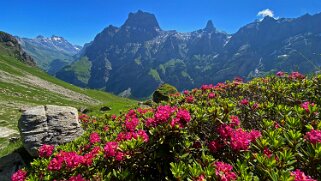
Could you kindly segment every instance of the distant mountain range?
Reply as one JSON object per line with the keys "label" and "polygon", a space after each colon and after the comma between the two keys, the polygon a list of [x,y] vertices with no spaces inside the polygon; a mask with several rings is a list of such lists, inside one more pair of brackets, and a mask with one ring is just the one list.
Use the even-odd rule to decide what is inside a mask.
{"label": "distant mountain range", "polygon": [[153,14],[141,11],[134,13],[130,13],[127,20],[121,27],[109,26],[97,35],[93,41],[85,46],[78,55],[79,59],[56,73],[58,78],[79,86],[101,89],[118,94],[124,92],[130,92],[133,97],[148,97],[161,84],[165,82],[174,85],[180,90],[188,89],[206,84],[232,79],[236,76],[240,76],[246,79],[265,75],[279,70],[288,71],[298,71],[306,73],[320,70],[321,60],[321,14],[311,15],[307,14],[298,18],[283,18],[275,19],[271,17],[266,17],[246,25],[233,34],[228,34],[216,29],[210,20],[204,28],[188,33],[162,30]]}
{"label": "distant mountain range", "polygon": [[28,38],[24,38],[16,37],[22,47],[36,62],[38,66],[46,71],[51,74],[55,74],[58,70],[74,61],[74,56],[80,51],[82,47],[77,45],[73,45],[66,40],[62,37],[57,36],[53,35],[53,36],[49,38],[40,35],[32,39]]}

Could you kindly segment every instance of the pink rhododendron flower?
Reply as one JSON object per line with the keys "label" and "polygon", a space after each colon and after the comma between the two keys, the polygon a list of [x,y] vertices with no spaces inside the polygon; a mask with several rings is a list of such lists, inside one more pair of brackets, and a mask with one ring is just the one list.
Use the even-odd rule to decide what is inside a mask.
{"label": "pink rhododendron flower", "polygon": [[208,147],[211,152],[214,153],[218,151],[222,146],[217,140],[216,140],[209,142],[209,143]]}
{"label": "pink rhododendron flower", "polygon": [[194,97],[191,95],[185,98],[185,99],[187,103],[193,103],[194,101]]}
{"label": "pink rhododendron flower", "polygon": [[12,175],[11,177],[11,181],[25,181],[27,176],[27,172],[26,171],[19,169],[21,170],[19,170]]}
{"label": "pink rhododendron flower", "polygon": [[163,106],[162,105],[158,107],[154,116],[156,124],[166,123],[169,119],[171,115],[175,110],[173,110],[173,108],[167,105]]}
{"label": "pink rhododendron flower", "polygon": [[39,149],[39,156],[42,157],[50,157],[52,154],[54,149],[54,145],[47,145],[46,144],[42,145]]}
{"label": "pink rhododendron flower", "polygon": [[124,158],[124,153],[120,152],[117,152],[115,158],[115,160],[120,161],[122,161]]}
{"label": "pink rhododendron flower", "polygon": [[137,118],[133,118],[129,119],[126,119],[125,123],[125,127],[128,129],[126,130],[133,131],[135,130],[139,123],[139,119]]}
{"label": "pink rhododendron flower", "polygon": [[208,98],[211,99],[215,98],[216,97],[215,93],[212,92],[208,94]]}
{"label": "pink rhododendron flower", "polygon": [[310,112],[309,107],[311,106],[312,107],[316,105],[313,103],[311,103],[307,101],[308,102],[305,102],[301,104],[301,108],[305,109],[305,110],[308,114]]}
{"label": "pink rhododendron flower", "polygon": [[224,124],[220,125],[217,129],[217,131],[222,138],[229,138],[231,135],[233,131],[233,128],[230,126],[226,124]]}
{"label": "pink rhododendron flower", "polygon": [[303,79],[306,77],[304,75],[299,73],[300,72],[293,72],[289,75],[289,79]]}
{"label": "pink rhododendron flower", "polygon": [[116,142],[110,142],[106,143],[106,144],[104,148],[105,153],[106,157],[112,157],[116,156],[116,152],[118,147],[118,143]]}
{"label": "pink rhododendron flower", "polygon": [[145,125],[148,127],[153,127],[157,126],[157,123],[154,118],[147,118],[146,122],[145,120]]}
{"label": "pink rhododendron flower", "polygon": [[184,90],[183,93],[184,95],[188,95],[189,93],[189,91],[188,90]]}
{"label": "pink rhododendron flower", "polygon": [[68,181],[86,181],[86,179],[84,179],[81,175],[81,174],[76,175],[78,176],[73,176],[68,179]]}
{"label": "pink rhododendron flower", "polygon": [[112,116],[111,114],[111,119],[114,120],[118,117],[114,114]]}
{"label": "pink rhododendron flower", "polygon": [[306,174],[298,169],[294,170],[296,171],[291,172],[291,176],[294,177],[294,181],[318,181],[314,179],[313,180],[310,176],[304,175]]}
{"label": "pink rhododendron flower", "polygon": [[243,105],[248,105],[249,103],[250,102],[246,99],[244,99],[239,102]]}
{"label": "pink rhododendron flower", "polygon": [[219,177],[221,181],[230,181],[235,180],[237,179],[237,175],[233,172],[232,171],[233,168],[232,165],[222,162],[218,162],[220,161],[216,162],[215,161],[214,165],[216,169],[215,174]]}
{"label": "pink rhododendron flower", "polygon": [[265,149],[264,147],[263,154],[266,155],[269,159],[271,157],[273,153],[272,153],[271,149],[270,151],[267,147]]}
{"label": "pink rhododendron flower", "polygon": [[201,175],[194,180],[196,181],[206,181],[205,176],[203,174]]}
{"label": "pink rhododendron flower", "polygon": [[184,109],[179,109],[176,115],[176,119],[177,118],[181,121],[185,123],[186,123],[190,122],[191,118],[189,111],[188,111]]}
{"label": "pink rhododendron flower", "polygon": [[90,134],[90,143],[92,144],[100,142],[100,137],[98,133],[94,132]]}
{"label": "pink rhododendron flower", "polygon": [[249,134],[251,141],[254,141],[258,138],[262,136],[260,131],[256,130],[251,130]]}
{"label": "pink rhododendron flower", "polygon": [[231,116],[230,117],[230,122],[231,120],[230,126],[232,127],[236,127],[240,125],[240,121],[238,117],[238,116],[233,115]]}
{"label": "pink rhododendron flower", "polygon": [[143,130],[139,130],[137,133],[139,137],[140,137],[145,141],[143,142],[148,142],[149,141],[149,137],[147,133]]}
{"label": "pink rhododendron flower", "polygon": [[313,144],[321,143],[321,130],[314,130],[314,129],[306,133],[305,138],[311,142]]}
{"label": "pink rhododendron flower", "polygon": [[275,74],[279,77],[281,77],[285,75],[285,73],[284,72],[280,71]]}
{"label": "pink rhododendron flower", "polygon": [[63,164],[63,160],[64,162],[63,158],[59,157],[58,158],[54,158],[50,161],[48,166],[48,170],[52,171],[56,171],[60,170]]}
{"label": "pink rhododendron flower", "polygon": [[234,130],[232,134],[231,135],[230,145],[232,149],[237,151],[242,150],[247,150],[249,147],[251,140],[251,138],[247,132],[242,130],[241,128]]}

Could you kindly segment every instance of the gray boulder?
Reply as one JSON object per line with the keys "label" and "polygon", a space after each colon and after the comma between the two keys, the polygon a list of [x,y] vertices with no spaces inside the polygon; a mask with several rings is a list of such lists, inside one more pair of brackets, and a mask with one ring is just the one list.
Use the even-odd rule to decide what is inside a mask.
{"label": "gray boulder", "polygon": [[85,132],[82,128],[78,119],[78,112],[76,108],[63,106],[45,105],[47,106],[39,106],[33,107],[28,109],[23,112],[20,120],[18,125],[21,137],[25,148],[31,156],[38,156],[38,150],[40,146],[44,144],[57,145],[63,144],[69,142],[82,135]]}

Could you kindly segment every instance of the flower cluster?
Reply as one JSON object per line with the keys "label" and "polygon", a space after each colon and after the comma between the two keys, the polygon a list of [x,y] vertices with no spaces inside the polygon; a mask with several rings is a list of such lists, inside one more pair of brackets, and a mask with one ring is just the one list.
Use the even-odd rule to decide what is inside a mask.
{"label": "flower cluster", "polygon": [[90,143],[93,144],[101,142],[100,141],[100,137],[98,133],[94,132],[90,134]]}
{"label": "flower cluster", "polygon": [[94,147],[91,151],[83,156],[81,155],[79,155],[75,152],[66,152],[62,151],[57,154],[50,162],[48,166],[48,170],[54,171],[58,171],[61,170],[64,165],[65,165],[67,169],[73,169],[81,165],[88,166],[92,164],[93,160],[95,157],[100,151],[100,147]]}
{"label": "flower cluster", "polygon": [[312,130],[308,132],[307,132],[305,136],[307,140],[308,140],[313,144],[321,143],[321,130],[313,130],[315,129]]}
{"label": "flower cluster", "polygon": [[141,137],[142,138],[144,142],[148,142],[149,138],[148,134],[143,130],[139,130],[136,132],[120,132],[117,137],[116,141],[130,140],[134,139],[138,139],[138,137]]}
{"label": "flower cluster", "polygon": [[313,103],[311,103],[307,101],[308,102],[305,102],[301,104],[301,108],[303,108],[308,114],[310,112],[309,107],[312,107],[316,105]]}
{"label": "flower cluster", "polygon": [[303,79],[306,77],[304,75],[298,72],[293,72],[289,75],[289,79],[294,79],[292,80],[299,79]]}
{"label": "flower cluster", "polygon": [[54,145],[47,145],[46,144],[42,145],[39,149],[39,156],[42,157],[50,157],[52,154],[54,150]]}
{"label": "flower cluster", "polygon": [[219,161],[214,163],[216,169],[215,173],[221,181],[232,181],[237,179],[237,175],[233,172],[232,171],[233,168],[232,165],[228,164],[229,163],[219,162]]}
{"label": "flower cluster", "polygon": [[294,177],[294,181],[318,181],[313,179],[309,176],[305,175],[306,174],[298,169],[294,170],[296,171],[291,172],[291,176]]}
{"label": "flower cluster", "polygon": [[25,180],[27,176],[27,172],[23,170],[19,169],[21,170],[19,170],[12,175],[11,180],[12,181],[24,181]]}
{"label": "flower cluster", "polygon": [[[237,128],[235,129],[236,126],[239,126],[240,122],[238,117],[236,116],[230,116],[231,122],[232,123],[228,124],[224,124],[220,125],[217,129],[217,131],[223,141],[225,141],[229,140],[230,145],[233,150],[238,151],[243,150],[247,150],[249,147],[250,143],[254,141],[258,138],[261,137],[261,132],[256,130],[252,130],[249,132],[245,131],[241,128]],[[214,149],[209,148],[212,150]]]}
{"label": "flower cluster", "polygon": [[79,174],[76,176],[72,176],[67,180],[70,181],[86,181],[86,179],[85,179]]}

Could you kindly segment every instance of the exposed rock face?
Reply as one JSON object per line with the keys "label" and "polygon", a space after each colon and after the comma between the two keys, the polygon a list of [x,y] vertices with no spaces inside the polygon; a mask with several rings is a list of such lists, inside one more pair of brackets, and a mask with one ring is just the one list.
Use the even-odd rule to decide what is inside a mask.
{"label": "exposed rock face", "polygon": [[48,105],[46,106],[37,106],[26,110],[19,121],[19,128],[23,143],[26,150],[33,156],[38,156],[38,149],[42,144],[58,145],[69,142],[82,135],[84,131],[83,131],[78,120],[78,113],[76,108],[70,107],[60,106]]}
{"label": "exposed rock face", "polygon": [[11,53],[18,59],[23,62],[32,66],[34,66],[36,65],[33,59],[25,52],[23,50],[19,44],[16,38],[9,34],[4,32],[0,31],[0,43],[4,44],[5,46],[9,47]]}

